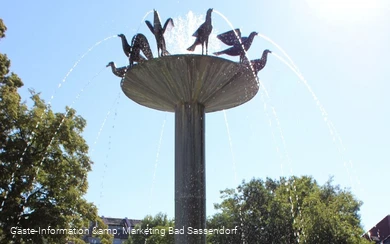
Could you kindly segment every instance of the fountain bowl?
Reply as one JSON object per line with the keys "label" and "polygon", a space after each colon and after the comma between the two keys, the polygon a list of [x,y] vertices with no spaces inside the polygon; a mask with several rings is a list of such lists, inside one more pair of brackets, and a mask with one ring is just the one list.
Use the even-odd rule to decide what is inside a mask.
{"label": "fountain bowl", "polygon": [[252,71],[249,66],[229,60],[213,56],[201,55],[192,55],[184,54],[182,55],[171,55],[152,59],[136,65],[129,69],[121,82],[122,89],[126,96],[138,104],[154,109],[162,111],[174,112],[177,105],[188,103],[199,103],[203,105],[206,113],[229,109],[240,105],[249,101],[257,94],[259,87],[256,76]]}

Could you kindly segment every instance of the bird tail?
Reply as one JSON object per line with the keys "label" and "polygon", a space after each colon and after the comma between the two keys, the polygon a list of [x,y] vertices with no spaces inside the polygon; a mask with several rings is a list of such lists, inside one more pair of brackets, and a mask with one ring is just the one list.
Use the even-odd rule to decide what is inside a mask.
{"label": "bird tail", "polygon": [[186,49],[189,51],[194,51],[197,45],[196,41],[193,45]]}

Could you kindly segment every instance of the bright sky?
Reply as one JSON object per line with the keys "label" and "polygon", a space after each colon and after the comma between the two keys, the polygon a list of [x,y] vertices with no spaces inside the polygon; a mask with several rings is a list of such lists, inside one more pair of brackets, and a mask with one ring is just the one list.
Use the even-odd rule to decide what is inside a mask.
{"label": "bright sky", "polygon": [[[220,202],[220,190],[235,187],[244,179],[302,175],[311,175],[322,185],[330,176],[334,176],[334,183],[348,188],[364,203],[360,213],[366,231],[390,213],[388,187],[390,166],[389,153],[390,122],[389,109],[390,71],[389,67],[390,45],[390,2],[386,0],[280,0],[276,1],[248,0],[233,5],[225,1],[198,1],[194,4],[183,1],[152,1],[134,6],[131,1],[72,1],[60,2],[36,1],[32,2],[6,1],[2,4],[0,15],[8,28],[5,39],[0,42],[0,52],[8,55],[12,62],[11,70],[22,78],[25,86],[22,90],[23,99],[28,99],[27,88],[34,88],[58,112],[64,112],[66,104],[76,109],[88,122],[84,135],[90,147],[90,155],[95,163],[89,177],[89,191],[86,198],[99,206],[99,215],[142,219],[145,215],[163,212],[174,218],[174,115],[143,107],[128,99],[121,91],[118,78],[105,65],[112,60],[119,66],[128,65],[117,34],[124,33],[129,39],[138,32],[146,34],[156,56],[155,40],[143,20],[154,20],[150,10],[157,9],[163,22],[169,17],[173,18],[176,25],[166,37],[168,50],[172,53],[186,53],[186,48],[195,40],[190,36],[204,19],[207,9],[211,7],[216,10],[212,15],[214,28],[209,53],[226,48],[215,39],[215,35],[233,29],[217,12],[222,13],[245,37],[254,30],[273,40],[288,53],[318,99],[318,103],[297,75],[274,55],[270,55],[267,66],[258,75],[269,96],[262,90],[254,99],[239,107],[226,111],[226,121],[224,111],[206,115],[207,216],[214,214],[213,203]],[[250,59],[260,58],[263,49],[269,49],[282,58],[287,59],[275,45],[258,35],[248,52]],[[222,57],[238,61],[238,57]],[[96,45],[100,40],[112,37]],[[199,46],[194,53],[202,51]]]}

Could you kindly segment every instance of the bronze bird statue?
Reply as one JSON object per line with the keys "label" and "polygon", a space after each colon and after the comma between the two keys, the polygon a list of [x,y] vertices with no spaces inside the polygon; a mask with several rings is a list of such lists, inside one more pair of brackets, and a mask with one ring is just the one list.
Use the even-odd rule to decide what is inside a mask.
{"label": "bronze bird statue", "polygon": [[264,68],[267,62],[267,57],[268,53],[273,53],[269,50],[268,49],[264,50],[261,58],[259,59],[252,60],[250,61],[254,71],[257,76],[258,72]]}
{"label": "bronze bird statue", "polygon": [[221,34],[217,36],[217,38],[227,45],[232,46],[232,47],[222,51],[213,53],[217,56],[224,54],[232,56],[240,56],[240,62],[244,62],[243,61],[245,57],[245,53],[250,47],[252,43],[254,38],[258,33],[256,32],[251,32],[249,36],[250,37],[241,37],[241,33],[239,29],[235,29]]}
{"label": "bronze bird statue", "polygon": [[190,51],[194,51],[197,45],[202,45],[202,56],[204,53],[204,44],[206,47],[206,56],[208,53],[208,44],[209,36],[211,33],[213,28],[211,20],[211,14],[213,10],[211,7],[210,9],[208,9],[205,22],[198,28],[192,36],[195,37],[196,37],[196,39],[192,46],[191,46],[186,50]]}
{"label": "bronze bird statue", "polygon": [[128,42],[125,35],[123,34],[118,34],[118,37],[120,37],[122,42],[122,47],[124,52],[127,57],[130,57],[131,47]]}
{"label": "bronze bird statue", "polygon": [[[165,23],[163,27],[162,27],[159,16],[158,12],[154,9],[154,25],[153,25],[148,21],[146,20],[145,22],[150,30],[154,35],[156,40],[157,45],[158,57],[164,56],[166,55],[170,55],[168,51],[166,49],[166,45],[164,37],[164,34],[167,29],[171,29],[174,25],[172,18],[168,18]],[[161,49],[161,54],[160,52]]]}
{"label": "bronze bird statue", "polygon": [[110,62],[105,66],[107,67],[111,66],[111,67],[113,74],[119,77],[123,78],[125,75],[128,68],[127,66],[122,67],[118,68],[116,66],[114,62]]}
{"label": "bronze bird statue", "polygon": [[[149,44],[147,39],[144,35],[139,33],[139,34],[134,35],[131,42],[131,49],[129,61],[130,61],[130,67],[134,66],[134,62],[141,63],[149,59],[153,59],[153,55]],[[141,54],[141,50],[146,57],[146,58]]]}

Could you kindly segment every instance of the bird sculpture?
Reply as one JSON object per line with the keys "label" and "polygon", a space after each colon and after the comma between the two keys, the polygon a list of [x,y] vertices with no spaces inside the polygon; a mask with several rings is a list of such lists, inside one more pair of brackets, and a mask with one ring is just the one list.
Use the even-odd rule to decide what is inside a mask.
{"label": "bird sculpture", "polygon": [[128,68],[127,66],[122,67],[118,68],[116,66],[114,62],[110,62],[105,66],[107,67],[111,66],[111,67],[113,74],[121,78],[123,78],[125,75]]}
{"label": "bird sculpture", "polygon": [[[149,59],[153,59],[153,55],[150,46],[146,37],[142,34],[137,34],[132,38],[131,45],[131,49],[129,61],[130,61],[130,67],[134,66],[134,62],[141,63]],[[146,58],[141,54],[141,50],[146,57]]]}
{"label": "bird sculpture", "polygon": [[128,42],[125,35],[123,34],[119,34],[118,37],[120,37],[122,42],[122,47],[124,52],[127,57],[130,57],[131,47]]}
{"label": "bird sculpture", "polygon": [[174,25],[172,18],[168,18],[165,23],[163,27],[162,27],[158,12],[154,9],[154,25],[151,24],[150,21],[145,21],[145,22],[150,30],[154,35],[156,40],[157,46],[158,57],[169,55],[169,53],[166,49],[166,45],[164,37],[164,34],[167,29],[171,29]]}
{"label": "bird sculpture", "polygon": [[208,53],[208,44],[209,36],[211,33],[213,28],[211,20],[211,14],[213,10],[211,7],[210,9],[208,9],[205,22],[198,28],[192,36],[195,37],[196,37],[196,39],[192,46],[191,46],[186,50],[190,51],[194,51],[197,45],[202,45],[202,56],[204,53],[204,44],[206,47],[206,56]]}
{"label": "bird sculpture", "polygon": [[221,34],[217,36],[217,38],[227,45],[232,46],[232,47],[222,51],[213,53],[217,56],[224,54],[232,56],[240,56],[240,62],[243,62],[246,52],[250,47],[252,43],[254,38],[258,33],[256,32],[251,32],[249,36],[250,37],[241,37],[241,33],[239,29],[235,29]]}
{"label": "bird sculpture", "polygon": [[264,68],[267,62],[267,57],[268,53],[273,53],[269,50],[268,49],[264,50],[261,58],[259,59],[252,60],[250,61],[254,71],[257,76],[258,72]]}

